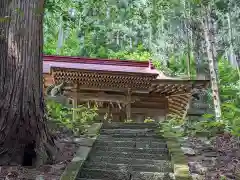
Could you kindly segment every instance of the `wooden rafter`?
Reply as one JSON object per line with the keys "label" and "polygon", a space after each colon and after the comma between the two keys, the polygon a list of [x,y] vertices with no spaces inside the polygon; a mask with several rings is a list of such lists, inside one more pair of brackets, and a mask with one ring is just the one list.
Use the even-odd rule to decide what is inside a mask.
{"label": "wooden rafter", "polygon": [[57,83],[64,81],[65,82],[75,84],[79,84],[80,86],[84,86],[90,88],[108,88],[129,89],[127,88],[136,89],[144,89],[148,90],[151,85],[151,81],[155,78],[155,75],[143,75],[145,76],[134,75],[124,74],[126,75],[118,74],[101,74],[94,72],[71,71],[70,72],[61,70],[53,70],[52,74],[55,81]]}
{"label": "wooden rafter", "polygon": [[177,96],[169,96],[168,99],[168,103],[170,114],[174,114],[176,115],[184,118],[185,115],[188,108],[189,103],[191,98],[191,93],[187,93]]}

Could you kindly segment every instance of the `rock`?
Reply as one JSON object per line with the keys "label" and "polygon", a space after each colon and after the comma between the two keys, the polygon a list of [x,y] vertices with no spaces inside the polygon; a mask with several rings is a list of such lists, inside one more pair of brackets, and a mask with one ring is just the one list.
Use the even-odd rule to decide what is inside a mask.
{"label": "rock", "polygon": [[210,147],[202,147],[202,151],[204,152],[208,152],[206,153],[210,152],[214,152],[214,148]]}
{"label": "rock", "polygon": [[208,167],[212,167],[211,166],[213,167],[216,166],[217,162],[217,158],[215,157],[203,157],[202,160],[202,162],[208,166]]}
{"label": "rock", "polygon": [[233,178],[233,180],[237,178],[234,174],[230,173],[226,173],[224,174],[225,176],[226,177],[232,180]]}
{"label": "rock", "polygon": [[44,180],[44,176],[42,175],[38,175],[36,178],[36,180]]}
{"label": "rock", "polygon": [[185,155],[191,155],[191,156],[196,154],[194,150],[194,149],[187,147],[181,147],[181,148]]}
{"label": "rock", "polygon": [[58,163],[60,164],[52,165],[52,169],[53,168],[56,170],[64,170],[66,166],[66,164],[64,163]]}
{"label": "rock", "polygon": [[198,137],[199,140],[204,143],[209,140],[208,139],[207,137],[206,137]]}
{"label": "rock", "polygon": [[206,166],[205,168],[201,163],[197,162],[189,162],[188,165],[189,163],[190,170],[192,173],[201,174],[199,175],[204,175],[207,171],[208,170]]}
{"label": "rock", "polygon": [[16,171],[12,171],[10,172],[9,172],[5,178],[7,180],[17,180],[19,175],[18,176],[18,172]]}
{"label": "rock", "polygon": [[207,157],[218,157],[219,156],[217,152],[208,152],[204,154],[206,158]]}
{"label": "rock", "polygon": [[198,138],[203,144],[210,145],[212,144],[211,139],[210,139],[206,137],[200,137]]}
{"label": "rock", "polygon": [[204,180],[204,176],[194,173],[192,174],[191,175],[193,180]]}

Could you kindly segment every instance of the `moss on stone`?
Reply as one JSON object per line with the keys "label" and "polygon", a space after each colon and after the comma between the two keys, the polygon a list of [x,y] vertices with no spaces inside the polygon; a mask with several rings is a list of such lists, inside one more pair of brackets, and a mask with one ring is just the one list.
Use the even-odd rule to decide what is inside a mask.
{"label": "moss on stone", "polygon": [[[91,139],[91,141],[89,141],[86,145],[88,146],[80,146],[76,153],[75,157],[72,160],[68,165],[64,171],[60,179],[61,180],[75,180],[80,170],[81,169],[84,162],[87,158],[91,150],[92,146],[94,143],[95,139]],[[87,135],[92,136],[96,136],[96,135],[99,131],[102,126],[102,123],[94,123],[87,131]]]}
{"label": "moss on stone", "polygon": [[174,169],[174,173],[176,180],[192,180],[192,178],[190,174],[188,163],[186,158],[182,150],[181,151],[181,146],[177,138],[174,133],[170,132],[166,129],[165,128],[163,134],[166,140],[167,144],[171,157],[171,161],[173,165]]}

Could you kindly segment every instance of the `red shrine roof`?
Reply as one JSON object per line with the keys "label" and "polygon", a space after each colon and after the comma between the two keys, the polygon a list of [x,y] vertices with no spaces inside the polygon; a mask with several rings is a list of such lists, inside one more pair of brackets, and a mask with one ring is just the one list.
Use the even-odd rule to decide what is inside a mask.
{"label": "red shrine roof", "polygon": [[59,68],[76,69],[80,69],[98,71],[120,72],[130,73],[134,73],[155,74],[159,74],[161,73],[157,70],[155,68],[152,64],[150,60],[148,61],[143,61],[139,62],[130,60],[122,60],[104,59],[90,58],[82,57],[60,56],[44,55],[43,58],[43,73],[50,73],[51,68]]}

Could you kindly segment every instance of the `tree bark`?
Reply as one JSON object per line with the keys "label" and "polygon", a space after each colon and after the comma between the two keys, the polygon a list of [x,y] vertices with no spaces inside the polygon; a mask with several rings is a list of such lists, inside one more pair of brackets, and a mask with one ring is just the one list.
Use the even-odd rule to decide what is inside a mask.
{"label": "tree bark", "polygon": [[205,20],[202,24],[204,32],[204,34],[206,45],[206,50],[208,58],[209,67],[211,83],[212,92],[214,107],[216,119],[217,121],[221,121],[221,106],[218,83],[218,76],[217,72],[218,72],[217,62],[217,58],[215,44],[215,31],[213,19],[211,16],[211,10],[212,12],[210,5],[208,5],[205,10],[206,15]]}
{"label": "tree bark", "polygon": [[24,165],[27,156],[31,156],[32,165],[38,166],[49,160],[55,160],[53,155],[57,149],[55,146],[54,141],[51,137],[46,125],[46,120],[44,114],[45,107],[43,97],[42,55],[43,41],[43,20],[44,0],[1,0],[0,3],[0,85],[0,165],[8,165],[17,164]]}

